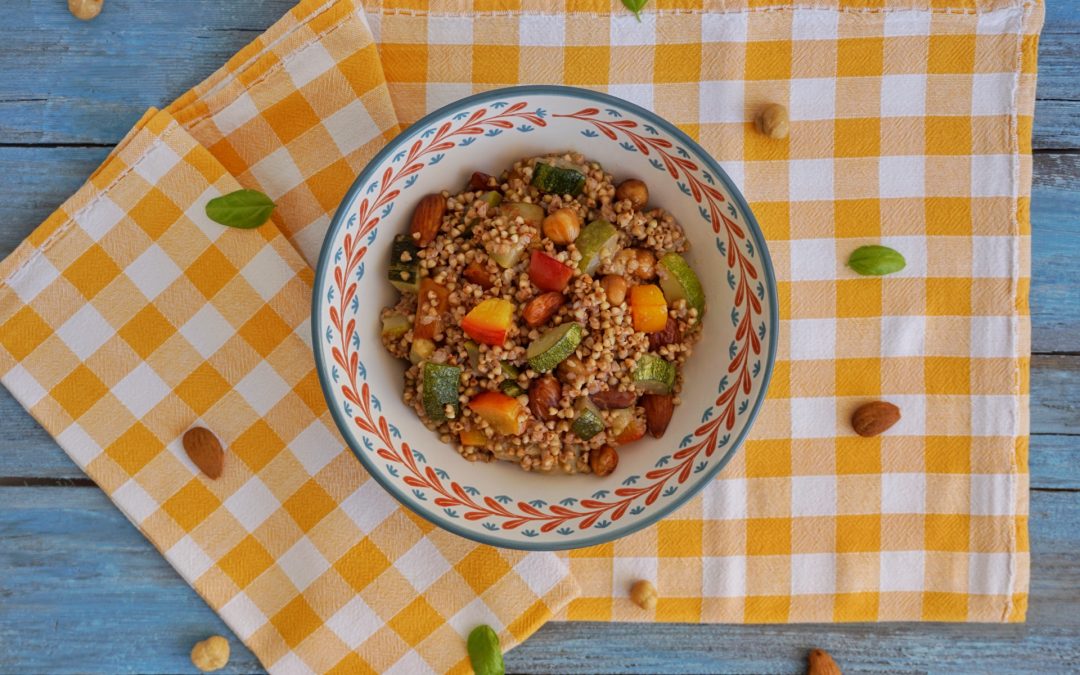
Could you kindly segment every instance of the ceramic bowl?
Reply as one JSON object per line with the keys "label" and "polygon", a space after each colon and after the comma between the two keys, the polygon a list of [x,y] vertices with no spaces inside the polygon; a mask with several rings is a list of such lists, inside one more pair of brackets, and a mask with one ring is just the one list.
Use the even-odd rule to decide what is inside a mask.
{"label": "ceramic bowl", "polygon": [[[764,399],[775,356],[778,321],[775,279],[763,236],[741,193],[714,160],[678,128],[641,107],[608,95],[570,87],[530,86],[494,90],[462,99],[428,115],[395,138],[366,166],[342,201],[326,235],[316,273],[312,322],[314,351],[326,401],[345,440],[370,474],[404,505],[440,527],[479,542],[515,549],[558,550],[608,542],[659,521],[682,505],[714,478],[740,447]],[[662,439],[645,438],[623,449],[617,470],[608,476],[529,473],[507,462],[470,463],[426,428],[402,400],[404,364],[386,353],[380,341],[380,309],[394,302],[396,291],[386,280],[393,235],[407,231],[413,206],[427,193],[460,189],[474,170],[497,174],[520,157],[573,149],[602,164],[619,180],[635,176],[648,183],[651,203],[674,213],[693,245],[687,258],[700,277],[708,299],[703,334],[685,368],[682,401]]]}

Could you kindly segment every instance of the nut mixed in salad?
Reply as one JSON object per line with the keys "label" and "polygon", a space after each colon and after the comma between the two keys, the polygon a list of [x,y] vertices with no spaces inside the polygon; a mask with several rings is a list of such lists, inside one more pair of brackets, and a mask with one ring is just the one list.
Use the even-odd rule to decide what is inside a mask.
{"label": "nut mixed in salad", "polygon": [[643,181],[631,178],[617,185],[599,164],[573,152],[520,160],[498,177],[475,172],[463,192],[426,195],[415,209],[409,234],[395,236],[387,278],[401,293],[398,303],[382,310],[382,342],[391,355],[409,360],[403,397],[425,423],[469,460],[508,460],[532,471],[611,474],[623,447],[647,434],[662,437],[679,400],[683,366],[700,334],[705,298],[699,279],[682,255],[690,247],[681,227],[668,212],[649,206],[649,190]]}

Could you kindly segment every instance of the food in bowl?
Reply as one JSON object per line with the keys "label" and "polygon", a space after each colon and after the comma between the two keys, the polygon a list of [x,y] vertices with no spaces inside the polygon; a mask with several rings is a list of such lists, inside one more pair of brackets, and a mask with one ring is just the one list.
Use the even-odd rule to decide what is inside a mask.
{"label": "food in bowl", "polygon": [[527,471],[609,474],[617,467],[620,448],[645,436],[662,437],[679,401],[683,367],[700,337],[705,298],[700,280],[683,255],[690,247],[682,228],[664,209],[649,205],[648,185],[634,177],[619,183],[597,163],[573,152],[521,159],[497,177],[476,171],[462,192],[426,195],[415,208],[409,233],[395,236],[387,278],[401,293],[397,303],[382,310],[382,342],[391,355],[411,362],[405,372],[403,399],[429,427],[469,461],[512,461]]}

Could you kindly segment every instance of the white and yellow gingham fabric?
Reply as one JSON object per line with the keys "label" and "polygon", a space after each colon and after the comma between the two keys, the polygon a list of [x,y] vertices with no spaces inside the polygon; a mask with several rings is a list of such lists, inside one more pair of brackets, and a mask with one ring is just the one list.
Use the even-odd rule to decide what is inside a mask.
{"label": "white and yellow gingham fabric", "polygon": [[[376,673],[469,672],[464,636],[479,623],[490,624],[509,648],[533,632],[577,591],[564,562],[554,554],[528,554],[483,547],[440,530],[396,504],[365,472],[340,439],[322,396],[310,347],[311,270],[273,223],[246,232],[223,227],[205,217],[206,201],[241,187],[234,174],[168,112],[150,111],[93,177],[0,266],[0,379],[273,673]],[[345,77],[378,63],[360,15],[335,2],[270,43],[303,54],[334,54],[328,66]],[[363,127],[353,130],[357,120],[387,119],[377,97],[365,99],[337,87],[309,100],[325,115],[332,145],[310,150],[329,165],[363,164]],[[179,439],[195,425],[211,428],[227,448],[224,474],[212,481],[190,464]],[[260,81],[272,86],[317,75],[303,59],[284,54],[250,82],[248,92],[258,97]],[[282,149],[269,163],[288,154],[293,113],[258,139]],[[264,187],[285,176],[265,160],[235,175],[262,177]],[[306,204],[277,190],[275,196],[286,219]],[[307,35],[307,46],[292,43],[321,17],[329,26]],[[237,69],[236,78],[253,77],[250,67]],[[191,130],[205,130],[192,115]]]}
{"label": "white and yellow gingham fabric", "polygon": [[[1027,417],[1030,143],[1040,3],[1023,0],[816,0],[793,3],[746,0],[674,0],[649,3],[639,22],[615,1],[569,0],[557,9],[539,1],[384,0],[367,4],[396,111],[403,124],[450,101],[488,87],[527,83],[562,83],[602,89],[654,110],[695,137],[740,185],[764,229],[780,283],[780,350],[767,404],[745,448],[700,498],[651,529],[616,542],[567,554],[582,591],[561,619],[765,622],[906,620],[1015,621],[1024,618],[1028,582],[1027,503]],[[868,242],[893,246],[907,257],[907,269],[886,278],[862,278],[844,266],[849,252]],[[857,405],[880,397],[900,405],[904,419],[883,437],[856,438],[848,420]],[[754,112],[770,101],[789,107],[791,138],[774,142],[753,130]],[[653,578],[661,596],[655,612],[642,612],[625,599],[635,578]]]}
{"label": "white and yellow gingham fabric", "polygon": [[[360,5],[349,0],[305,1],[205,82],[160,113],[152,111],[84,187],[0,266],[0,378],[275,673],[467,670],[460,634],[481,620],[499,628],[506,646],[522,639],[553,613],[569,619],[702,621],[1023,620],[1027,586],[1027,417],[1030,137],[1040,3],[1021,0],[808,0],[795,4],[742,0],[654,0],[638,22],[615,1],[411,0]],[[471,545],[410,516],[368,479],[332,429],[313,370],[308,339],[309,267],[338,201],[367,159],[409,122],[444,103],[493,86],[545,82],[597,87],[652,108],[696,137],[741,185],[767,235],[780,284],[782,342],[769,399],[748,445],[701,496],[661,524],[618,542],[558,556],[517,554]],[[273,222],[252,233],[221,229],[203,216],[205,200],[240,186],[261,189],[279,204]],[[212,428],[229,447],[225,476],[209,482],[191,467],[177,440],[194,423]],[[849,251],[871,241],[894,246],[908,257],[905,271],[883,279],[858,277],[843,266]],[[877,397],[897,402],[905,418],[883,438],[854,438],[846,421],[854,405]],[[775,100],[791,111],[792,135],[786,141],[766,141],[751,129],[754,110]],[[652,578],[662,596],[655,613],[638,610],[625,597],[630,580]]]}

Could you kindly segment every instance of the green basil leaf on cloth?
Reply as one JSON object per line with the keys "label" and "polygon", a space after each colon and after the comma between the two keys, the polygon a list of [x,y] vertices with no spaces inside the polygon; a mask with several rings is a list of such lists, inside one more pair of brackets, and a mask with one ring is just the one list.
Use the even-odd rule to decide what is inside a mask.
{"label": "green basil leaf on cloth", "polygon": [[226,226],[241,229],[251,229],[259,227],[267,221],[275,207],[274,201],[258,190],[241,189],[210,200],[206,205],[206,214],[213,221]]}
{"label": "green basil leaf on cloth", "polygon": [[906,266],[906,261],[900,253],[889,247],[878,245],[868,245],[857,248],[849,257],[847,265],[860,275],[873,276],[880,276],[898,272]]}

